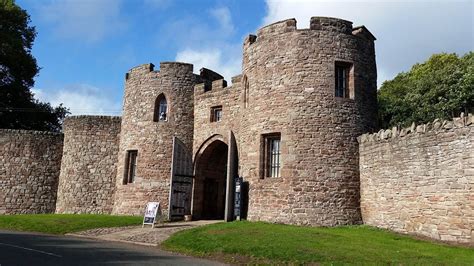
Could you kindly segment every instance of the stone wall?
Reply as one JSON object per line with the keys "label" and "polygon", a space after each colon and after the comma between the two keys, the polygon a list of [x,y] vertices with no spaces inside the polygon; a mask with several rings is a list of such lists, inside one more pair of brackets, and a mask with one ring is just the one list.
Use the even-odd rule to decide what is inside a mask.
{"label": "stone wall", "polygon": [[[232,86],[226,86],[226,82],[222,79],[214,81],[211,86],[206,87],[206,84],[199,84],[195,86],[194,99],[194,122],[195,120],[193,150],[195,170],[193,198],[193,217],[199,219],[204,208],[203,204],[205,200],[205,179],[214,179],[218,182],[217,208],[222,213],[217,216],[222,218],[224,214],[223,201],[219,200],[225,197],[226,176],[227,172],[226,166],[228,158],[229,132],[232,131],[238,138],[241,119],[241,74],[232,78]],[[211,121],[211,109],[217,106],[222,106],[222,120],[215,122]],[[226,148],[219,144],[219,142],[223,142]]]}
{"label": "stone wall", "polygon": [[96,116],[78,116],[66,118],[63,127],[64,135],[64,146],[58,192],[58,197],[56,209],[56,213],[89,213],[106,214],[111,213],[113,205],[118,152],[121,121],[120,117]]}
{"label": "stone wall", "polygon": [[[310,29],[297,29],[296,20],[290,19],[269,25],[259,30],[256,35],[251,35],[244,41],[242,96],[240,134],[237,139],[240,157],[240,174],[249,184],[249,219],[286,223],[331,226],[336,225],[360,223],[359,197],[358,148],[356,137],[376,128],[376,71],[374,42],[375,38],[363,27],[352,28],[352,23],[341,19],[318,17],[312,17]],[[263,164],[262,134],[281,133],[281,178],[263,178]],[[353,94],[351,98],[335,97],[335,65],[339,62],[352,65],[350,77]]]}
{"label": "stone wall", "polygon": [[431,123],[403,129],[395,128],[381,131],[375,134],[366,134],[359,137],[360,147],[361,206],[363,222],[369,225],[385,228],[400,232],[418,234],[441,240],[473,244],[474,203],[474,116],[465,117],[456,118],[452,121],[435,121]]}
{"label": "stone wall", "polygon": [[0,214],[25,214],[48,213],[54,212],[55,208],[57,191],[61,160],[63,140],[62,134],[56,133],[33,131],[0,129]]}
{"label": "stone wall", "polygon": [[[200,147],[210,138],[215,135],[220,135],[226,140],[230,129],[237,134],[240,128],[241,116],[241,98],[242,94],[241,85],[241,75],[232,78],[232,86],[226,86],[226,82],[222,79],[213,82],[211,86],[206,91],[205,84],[199,84],[195,86],[194,99],[195,110],[194,111],[194,121],[195,125],[194,130],[193,154],[196,155],[196,153],[200,151]],[[222,106],[222,120],[218,122],[211,122],[211,108],[216,106]]]}
{"label": "stone wall", "polygon": [[[193,110],[193,88],[199,76],[193,74],[193,65],[184,63],[172,62],[161,62],[159,71],[154,71],[154,64],[146,64],[131,69],[126,76],[123,112],[116,182],[117,189],[113,213],[122,214],[141,215],[147,202],[152,201],[160,202],[163,214],[167,214],[169,198],[173,141],[174,136],[180,139],[188,149],[190,154],[193,140],[194,115]],[[134,183],[124,183],[126,156],[128,150],[137,150],[137,168]],[[166,121],[154,121],[155,101],[159,95],[164,95],[167,101],[168,113]]]}

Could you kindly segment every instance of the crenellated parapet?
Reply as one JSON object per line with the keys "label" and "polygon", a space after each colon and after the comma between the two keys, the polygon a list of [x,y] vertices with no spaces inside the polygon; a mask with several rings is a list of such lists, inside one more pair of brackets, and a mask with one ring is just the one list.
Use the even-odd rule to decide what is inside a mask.
{"label": "crenellated parapet", "polygon": [[296,18],[288,19],[276,22],[261,28],[257,31],[257,35],[248,35],[244,41],[244,47],[252,44],[259,40],[270,38],[284,34],[291,33],[303,33],[308,31],[323,32],[331,32],[337,34],[344,34],[350,36],[355,36],[364,38],[365,40],[372,41],[376,40],[376,39],[365,26],[358,26],[353,28],[351,20],[349,21],[337,18],[327,17],[312,17],[310,20],[310,27],[308,28],[298,29]]}
{"label": "crenellated parapet", "polygon": [[202,83],[195,85],[195,94],[198,95],[204,93],[213,93],[220,90],[227,89],[227,81],[223,79],[219,79],[211,82],[208,83],[210,84]]}

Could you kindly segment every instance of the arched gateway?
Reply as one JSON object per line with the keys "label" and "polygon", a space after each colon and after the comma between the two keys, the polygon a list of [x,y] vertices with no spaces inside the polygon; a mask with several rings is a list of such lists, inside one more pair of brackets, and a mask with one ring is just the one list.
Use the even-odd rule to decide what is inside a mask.
{"label": "arched gateway", "polygon": [[224,219],[225,211],[226,193],[227,175],[228,145],[221,140],[213,140],[210,144],[205,147],[201,154],[198,155],[195,162],[195,171],[193,195],[193,203],[192,208],[193,218],[198,219]]}

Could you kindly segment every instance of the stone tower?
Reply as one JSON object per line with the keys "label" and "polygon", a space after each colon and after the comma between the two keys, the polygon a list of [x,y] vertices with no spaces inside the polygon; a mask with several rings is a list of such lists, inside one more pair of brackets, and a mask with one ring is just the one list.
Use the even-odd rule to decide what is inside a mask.
{"label": "stone tower", "polygon": [[139,215],[148,201],[156,201],[161,203],[163,211],[167,209],[168,198],[170,187],[170,175],[172,154],[173,136],[178,138],[191,150],[193,135],[193,89],[198,77],[193,72],[193,65],[184,63],[170,62],[161,62],[159,71],[154,71],[154,64],[146,64],[133,68],[126,74],[123,110],[117,172],[115,201],[113,213]]}
{"label": "stone tower", "polygon": [[83,213],[106,214],[111,213],[114,202],[114,196],[117,165],[117,155],[119,142],[121,122],[120,117],[98,116],[75,116],[66,118],[63,125],[64,139],[64,147],[62,156],[56,207],[56,213]]}
{"label": "stone tower", "polygon": [[[193,74],[193,64],[175,62],[161,62],[159,71],[154,71],[154,64],[146,64],[135,67],[126,74],[124,99],[120,138],[114,207],[112,213],[117,214],[141,215],[147,202],[153,201],[160,202],[164,217],[166,217],[170,209],[168,205],[172,191],[180,188],[172,188],[170,183],[175,179],[174,174],[183,174],[192,175],[191,162],[194,122],[194,85],[198,83],[211,84],[213,80],[223,78],[219,74],[204,68],[200,70],[200,75]],[[187,171],[176,173],[176,169],[171,170],[174,157],[176,162],[173,167],[190,169]]]}
{"label": "stone tower", "polygon": [[[364,27],[353,28],[351,22],[336,18],[312,17],[309,29],[297,29],[295,18],[271,24],[260,29],[256,36],[251,35],[244,41],[241,105],[241,124],[239,142],[239,155],[240,175],[250,183],[248,216],[250,220],[261,220],[297,224],[323,225],[328,226],[361,222],[359,198],[358,148],[356,137],[376,128],[376,67],[373,35]],[[280,170],[279,177],[267,177],[265,170],[265,141],[268,135],[281,138]]]}

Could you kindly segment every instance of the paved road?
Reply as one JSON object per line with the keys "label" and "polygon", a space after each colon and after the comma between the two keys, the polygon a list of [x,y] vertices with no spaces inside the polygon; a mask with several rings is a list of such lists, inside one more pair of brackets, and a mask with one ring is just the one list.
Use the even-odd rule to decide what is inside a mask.
{"label": "paved road", "polygon": [[65,236],[57,236],[34,233],[28,233],[5,231],[0,230],[0,266],[17,265],[111,265],[117,264],[124,265],[219,265],[218,263],[210,261],[177,255],[160,250],[155,247],[147,247],[135,245],[110,242],[106,242]]}

